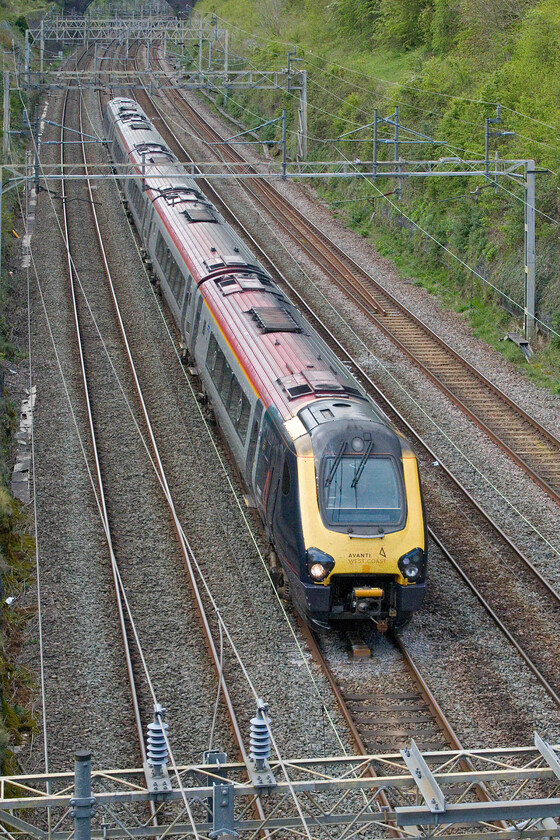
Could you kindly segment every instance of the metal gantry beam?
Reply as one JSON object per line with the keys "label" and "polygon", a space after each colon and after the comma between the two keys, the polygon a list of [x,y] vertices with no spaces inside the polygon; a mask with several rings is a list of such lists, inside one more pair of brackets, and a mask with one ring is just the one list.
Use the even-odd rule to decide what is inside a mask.
{"label": "metal gantry beam", "polygon": [[[200,17],[192,21],[156,18],[68,19],[60,16],[43,19],[38,28],[26,32],[24,86],[45,89],[59,88],[76,81],[83,87],[109,85],[113,87],[146,88],[150,91],[167,89],[204,90],[222,90],[226,97],[231,90],[276,89],[298,94],[296,173],[291,172],[286,156],[286,123],[283,117],[281,178],[303,176],[313,178],[336,177],[353,177],[370,178],[375,182],[378,177],[397,178],[399,196],[405,178],[426,177],[482,177],[497,187],[497,178],[503,175],[524,184],[524,334],[527,341],[534,339],[536,320],[535,229],[535,164],[533,160],[493,160],[490,172],[489,141],[491,136],[503,136],[512,133],[501,131],[491,132],[489,126],[500,121],[499,105],[496,118],[486,118],[485,159],[464,161],[458,158],[442,158],[435,160],[405,160],[400,155],[402,144],[444,145],[400,124],[398,105],[391,117],[380,117],[375,109],[373,123],[340,135],[340,140],[373,127],[372,159],[369,165],[361,160],[307,162],[307,70],[293,70],[296,51],[288,52],[286,70],[229,70],[228,30],[218,28],[217,17]],[[92,40],[96,43],[117,38],[128,46],[130,39],[142,39],[148,46],[147,70],[138,72],[112,71],[101,73],[95,68],[89,71],[59,69],[44,74],[44,41],[51,38],[72,43]],[[154,72],[150,65],[150,45],[155,42],[162,43],[165,55],[168,39],[183,47],[188,39],[198,42],[198,70],[183,67],[183,57],[177,53],[171,58],[175,63],[175,73]],[[40,46],[40,72],[32,73],[30,65],[29,45],[37,40]],[[378,148],[384,144],[392,146],[394,160],[378,160]],[[379,138],[379,125],[391,127],[394,136]],[[208,45],[207,68],[203,68],[203,46]],[[274,171],[262,172],[262,177],[276,177]],[[198,164],[198,174],[205,173],[206,167]],[[212,177],[225,177],[217,174],[211,167]],[[523,175],[517,172],[522,167]]]}
{"label": "metal gantry beam", "polygon": [[[536,746],[419,753],[412,745],[405,753],[354,756],[334,756],[269,762],[271,781],[264,790],[245,763],[227,762],[227,755],[214,751],[205,754],[205,764],[180,766],[170,775],[172,787],[164,792],[151,786],[145,768],[92,770],[89,752],[76,753],[74,773],[0,777],[0,825],[19,836],[55,840],[106,838],[114,840],[154,837],[191,836],[215,837],[225,835],[253,838],[264,830],[286,837],[310,836],[314,840],[341,840],[356,833],[369,838],[389,838],[400,827],[411,827],[414,836],[431,837],[434,826],[451,826],[453,838],[464,840],[497,840],[550,837],[559,835],[560,799],[558,793],[557,748],[536,737]],[[478,784],[499,791],[499,797],[489,802],[478,800],[473,789]],[[156,802],[157,826],[152,822],[147,809],[144,823],[136,806]],[[250,805],[258,798],[263,809],[263,819],[249,819]],[[382,808],[377,799],[382,789],[391,805]],[[419,795],[419,772],[430,781]],[[431,801],[436,790],[439,808]],[[497,827],[498,819],[507,824]]]}
{"label": "metal gantry beam", "polygon": [[89,18],[72,18],[62,16],[44,18],[39,25],[31,27],[30,31],[32,44],[42,39],[46,41],[51,40],[72,45],[89,41],[109,42],[116,39],[124,42],[125,38],[140,40],[159,41],[166,38],[177,43],[188,41],[215,41],[225,37],[225,30],[216,26],[210,18],[202,17],[192,20],[180,20],[176,18],[142,17],[129,18],[117,17],[105,19]]}

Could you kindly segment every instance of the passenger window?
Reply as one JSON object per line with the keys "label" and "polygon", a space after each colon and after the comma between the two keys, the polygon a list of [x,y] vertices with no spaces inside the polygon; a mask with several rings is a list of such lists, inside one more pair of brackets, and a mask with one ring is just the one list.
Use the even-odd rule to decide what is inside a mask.
{"label": "passenger window", "polygon": [[214,374],[216,367],[217,358],[218,350],[217,343],[215,337],[212,335],[210,338],[207,352],[206,365],[207,368],[212,375]]}
{"label": "passenger window", "polygon": [[214,373],[214,380],[217,390],[221,395],[223,380],[224,382],[224,376],[226,372],[226,365],[225,358],[220,348],[217,349],[216,363]]}
{"label": "passenger window", "polygon": [[220,389],[220,395],[223,403],[227,408],[228,402],[229,394],[232,381],[232,374],[231,369],[228,362],[224,359],[224,370],[221,388]]}
{"label": "passenger window", "polygon": [[235,425],[237,422],[238,409],[241,396],[241,389],[237,380],[234,376],[231,382],[231,386],[226,407],[230,418]]}
{"label": "passenger window", "polygon": [[[206,367],[209,372],[229,416],[242,442],[245,444],[251,411],[251,405],[227,361],[214,335],[210,335],[206,357]],[[204,321],[203,333],[208,326],[208,322]]]}

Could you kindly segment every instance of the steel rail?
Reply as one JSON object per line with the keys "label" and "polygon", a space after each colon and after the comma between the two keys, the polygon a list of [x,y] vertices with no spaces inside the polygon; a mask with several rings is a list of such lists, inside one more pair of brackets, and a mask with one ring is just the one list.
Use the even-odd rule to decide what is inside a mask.
{"label": "steel rail", "polygon": [[[103,480],[88,382],[88,377],[76,289],[78,281],[72,257],[72,246],[70,234],[66,188],[64,178],[61,178],[61,188],[64,232],[73,314],[87,414],[89,431],[95,470],[94,471],[98,489],[97,498],[111,562],[111,567],[126,666],[130,689],[132,706],[142,761],[147,759],[136,682],[126,626],[125,612],[120,582],[117,573],[117,563],[112,538]],[[71,91],[77,91],[81,103],[80,91],[72,86],[66,89],[63,107],[60,136],[60,154],[61,166],[64,162],[65,152],[64,136]],[[92,212],[95,219],[95,208],[90,190]],[[85,160],[85,148],[82,144],[82,152]],[[90,57],[85,53],[80,60]],[[80,106],[80,133],[82,128]]]}
{"label": "steel rail", "polygon": [[[305,231],[311,236],[330,252],[326,270],[324,257],[317,263],[382,331],[474,422],[555,501],[560,504],[560,440],[526,412],[450,346],[356,263],[300,212],[290,205],[270,183],[257,181],[254,187],[244,182],[240,185],[264,211],[270,212],[273,205],[277,223],[314,258],[311,252],[301,241]],[[239,162],[244,160],[238,152],[228,147],[215,129],[207,126],[180,92],[170,90],[164,94],[178,112],[188,110],[188,120],[203,141],[220,142],[225,160]],[[335,259],[339,262],[347,262],[346,281],[340,283],[330,261]],[[407,340],[397,334],[397,319],[403,319],[401,333],[408,329],[407,324],[412,324],[415,331]],[[508,430],[500,420],[504,405],[510,412],[509,421],[515,423],[515,428]],[[482,394],[475,405],[467,403],[473,386],[478,387]],[[463,396],[459,394],[460,377],[466,373],[469,379],[463,382]],[[535,439],[528,441],[529,450],[524,453],[522,444],[529,435]],[[371,291],[362,292],[364,285],[374,289],[374,304]],[[355,293],[348,288],[348,282],[353,284]],[[180,100],[181,108],[174,102],[175,98]],[[494,401],[490,411],[489,397]],[[426,347],[421,358],[422,343]],[[380,317],[380,310],[388,317]],[[248,172],[252,167],[246,162]],[[509,435],[509,442],[503,438]]]}
{"label": "steel rail", "polygon": [[[419,687],[421,692],[450,745],[455,748],[461,748],[458,739],[417,668],[410,655],[404,648],[401,640],[397,640],[408,668]],[[483,597],[446,550],[435,534],[431,530],[430,535],[439,545],[506,636],[515,647],[553,699],[558,702],[557,695],[502,622],[495,615]],[[447,468],[442,465],[443,470],[481,515],[487,519],[498,536],[508,544],[539,579],[558,602],[558,594],[527,559],[521,554],[507,536],[484,512],[473,497],[451,474]],[[334,678],[325,663],[325,672],[353,738],[358,753],[366,752],[365,745],[354,722],[350,711]],[[379,390],[358,363],[343,349],[341,343],[322,325],[324,331],[328,332],[332,341],[342,350],[356,368],[375,391],[378,399],[382,396]],[[409,432],[423,447],[432,459],[437,460],[435,455],[411,428],[397,410],[383,398],[390,411],[402,422]],[[312,634],[304,624],[302,629],[315,658],[318,648]],[[293,287],[283,278],[293,294],[320,324],[321,322]],[[253,238],[245,232],[255,248],[265,257],[265,261],[272,264],[276,274],[281,277],[281,273],[264,254]],[[486,800],[490,799],[486,790],[482,787],[477,790],[477,797]],[[213,191],[221,205],[225,202]],[[180,146],[178,139],[173,135],[176,143]]]}
{"label": "steel rail", "polygon": [[[305,309],[341,355],[347,359],[367,384],[377,402],[391,419],[416,443],[416,449],[421,448],[425,460],[431,462],[437,461],[445,479],[452,484],[454,491],[458,491],[473,512],[468,520],[479,536],[480,522],[473,521],[475,515],[488,525],[494,538],[501,547],[500,553],[509,551],[551,598],[556,607],[560,607],[560,594],[540,572],[496,522],[486,513],[474,497],[438,458],[431,448],[412,427],[399,411],[383,394],[369,375],[329,329],[325,325],[293,285],[288,281],[247,230],[237,219],[222,197],[207,182],[206,186],[210,189],[217,203],[223,206],[264,261],[289,290],[291,295]],[[556,702],[557,694],[548,681],[516,640],[514,635],[499,618],[465,572],[459,566],[434,530],[430,528],[430,536],[457,569],[481,603],[496,622],[506,637],[511,641],[552,698]],[[167,139],[171,139],[171,145],[176,144],[176,151],[188,160],[188,154],[174,133],[164,122],[164,115],[146,95],[147,104],[155,111],[165,127]]]}
{"label": "steel rail", "polygon": [[[95,218],[96,233],[103,258],[106,277],[114,309],[134,384],[135,389],[148,436],[158,479],[172,518],[174,527],[194,598],[195,608],[203,634],[206,647],[209,652],[221,685],[221,693],[228,715],[231,731],[243,762],[248,765],[248,756],[244,743],[242,732],[226,680],[221,668],[221,657],[216,645],[203,599],[197,580],[193,564],[196,555],[183,530],[172,496],[143,393],[121,312],[106,253],[102,243],[102,237],[95,210],[95,205],[91,203]],[[260,802],[256,800],[255,807],[259,819],[265,820],[264,811]],[[263,828],[262,835],[267,837],[269,832]],[[91,184],[87,183],[91,194]],[[87,168],[87,161],[84,156],[84,162]]]}
{"label": "steel rail", "polygon": [[[302,633],[310,649],[313,659],[320,667],[328,681],[355,744],[358,754],[369,754],[370,750],[364,741],[338,684],[318,643],[315,635],[309,626],[299,618],[298,622]],[[455,732],[421,674],[414,664],[411,656],[405,650],[404,643],[398,637],[394,637],[396,646],[403,656],[403,661],[408,667],[418,687],[442,733],[450,749],[455,750],[462,750],[463,748]]]}
{"label": "steel rail", "polygon": [[[402,658],[403,665],[412,678],[421,696],[429,709],[433,719],[451,750],[463,751],[463,748],[458,737],[417,666],[400,637],[394,636],[393,641]],[[368,755],[371,751],[364,741],[341,689],[333,674],[312,630],[299,618],[298,623],[310,650],[313,659],[319,667],[326,678],[332,690],[342,715],[347,725],[358,755]],[[488,802],[493,801],[485,784],[477,784],[472,786],[479,801]],[[468,758],[463,758],[459,763],[464,770],[472,770],[472,766]],[[390,804],[386,792],[382,792],[380,798],[384,806]],[[506,824],[499,821],[498,826],[505,829]],[[376,775],[374,769],[370,768],[370,774]]]}
{"label": "steel rail", "polygon": [[[520,553],[509,539],[497,525],[487,516],[474,499],[451,474],[442,464],[444,471],[465,496],[488,521],[497,534],[515,551],[522,560],[543,583],[557,601],[558,594],[525,557]],[[409,433],[421,444],[432,459],[437,460],[435,455],[404,420],[400,414],[383,396],[367,374],[352,357],[344,349],[344,353],[369,384],[376,394],[378,401],[381,400],[393,414],[407,429]],[[339,701],[339,705],[351,732],[358,752],[364,752],[364,743],[352,719],[352,715],[346,704]],[[502,622],[498,621],[498,625],[520,653],[535,675],[539,672]],[[423,696],[427,698],[430,706],[433,709],[437,720],[439,707],[424,681],[422,692]],[[284,278],[284,280],[303,305],[320,324],[320,320],[295,290]],[[418,678],[419,672],[408,653],[406,659],[409,669]],[[457,743],[457,738],[450,726],[448,733],[450,743]],[[473,591],[488,609],[483,597],[473,585],[469,583]],[[338,698],[339,692],[333,683],[337,683],[331,675],[327,677]],[[324,328],[339,348],[343,350],[342,345],[329,331]],[[487,792],[483,789],[476,794],[487,799]],[[548,685],[546,679],[540,675],[539,680],[544,687]],[[254,246],[262,254],[262,250],[256,244],[253,238],[249,236]],[[303,631],[305,636],[309,639],[309,629],[304,626]],[[283,277],[276,267],[272,264],[276,274]],[[550,694],[554,700],[555,694],[552,688]],[[432,538],[438,540],[437,536],[431,531]],[[466,575],[462,573],[463,579],[467,580]],[[219,203],[223,205],[223,199],[219,199]],[[272,262],[267,259],[268,264]],[[443,715],[442,721],[446,719]],[[175,142],[179,142],[175,137]]]}

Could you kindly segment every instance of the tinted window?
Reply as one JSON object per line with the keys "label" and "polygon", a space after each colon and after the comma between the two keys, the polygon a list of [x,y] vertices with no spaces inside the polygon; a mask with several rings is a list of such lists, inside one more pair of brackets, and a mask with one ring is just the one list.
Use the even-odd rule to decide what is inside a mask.
{"label": "tinted window", "polygon": [[282,494],[285,496],[289,495],[291,483],[290,472],[288,463],[287,458],[284,463],[282,478]]}
{"label": "tinted window", "polygon": [[362,524],[395,525],[400,522],[403,514],[403,500],[401,486],[394,459],[390,457],[371,456],[365,459],[358,455],[346,455],[342,457],[326,456],[322,476],[323,507],[329,522],[333,524]]}
{"label": "tinted window", "polygon": [[215,336],[211,334],[206,357],[206,366],[233,425],[242,442],[245,443],[247,435],[251,406],[239,383],[216,340]]}
{"label": "tinted window", "polygon": [[238,411],[237,430],[242,441],[244,443],[247,436],[251,407],[250,402],[243,392],[240,399],[240,405]]}

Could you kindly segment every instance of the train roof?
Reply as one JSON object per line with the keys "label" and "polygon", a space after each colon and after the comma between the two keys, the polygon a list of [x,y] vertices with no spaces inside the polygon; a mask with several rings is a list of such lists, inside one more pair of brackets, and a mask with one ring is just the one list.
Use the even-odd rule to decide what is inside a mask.
{"label": "train roof", "polygon": [[162,222],[197,282],[216,323],[237,358],[253,388],[266,406],[275,404],[285,421],[295,416],[310,401],[319,398],[358,398],[370,406],[373,420],[387,422],[383,414],[375,408],[356,381],[255,259],[251,252],[199,189],[196,181],[186,173],[138,104],[128,99],[111,100],[108,106],[131,161],[144,167],[147,192]]}
{"label": "train roof", "polygon": [[108,107],[129,158],[144,175],[146,190],[155,208],[170,234],[176,246],[180,249],[192,275],[198,283],[211,272],[237,266],[249,265],[265,274],[264,270],[241,239],[201,191],[195,179],[187,173],[141,108],[134,100],[120,98],[110,101]]}
{"label": "train roof", "polygon": [[274,402],[285,420],[294,416],[311,399],[333,396],[363,398],[363,392],[341,363],[278,288],[269,280],[250,273],[233,272],[208,279],[203,286],[204,296],[216,322],[261,398],[266,405]]}

